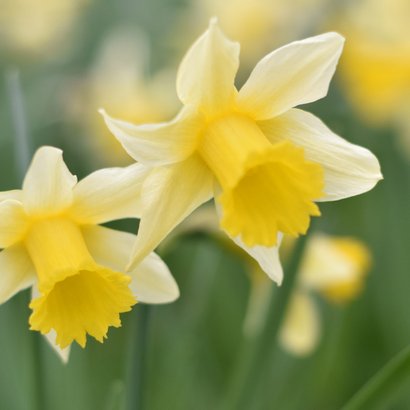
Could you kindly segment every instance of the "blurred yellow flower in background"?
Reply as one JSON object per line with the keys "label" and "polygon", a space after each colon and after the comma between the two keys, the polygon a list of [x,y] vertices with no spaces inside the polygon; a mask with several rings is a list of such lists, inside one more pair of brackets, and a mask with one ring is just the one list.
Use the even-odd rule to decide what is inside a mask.
{"label": "blurred yellow flower in background", "polygon": [[135,123],[144,122],[158,122],[175,114],[178,106],[175,91],[172,85],[171,79],[174,74],[164,69],[152,76],[148,75],[149,71],[149,55],[150,51],[148,40],[142,31],[124,27],[111,31],[106,37],[97,53],[94,62],[85,78],[73,85],[68,83],[66,91],[65,105],[74,121],[81,121],[85,129],[86,139],[85,143],[90,146],[90,152],[98,158],[103,165],[113,165],[130,163],[132,159],[126,154],[119,143],[108,130],[98,113],[98,108],[103,106],[115,115]]}
{"label": "blurred yellow flower in background", "polygon": [[63,161],[61,150],[51,147],[42,147],[36,153],[24,180],[22,190],[0,192],[0,248],[4,248],[0,253],[0,301],[4,302],[21,290],[33,285],[33,298],[30,304],[32,311],[29,321],[31,328],[47,335],[48,339],[63,359],[67,358],[67,347],[74,341],[85,347],[87,333],[102,343],[110,326],[119,327],[121,323],[119,314],[130,310],[137,300],[148,303],[161,303],[173,301],[178,297],[178,287],[166,266],[156,254],[149,254],[136,269],[127,275],[124,271],[135,236],[103,227],[97,225],[112,220],[139,216],[139,188],[146,171],[138,164],[125,168],[100,169],[79,182],[70,172]]}
{"label": "blurred yellow flower in background", "polygon": [[241,52],[241,61],[246,67],[262,56],[274,46],[297,38],[311,31],[313,26],[326,15],[325,7],[329,0],[296,0],[292,1],[280,0],[192,0],[190,4],[188,21],[195,22],[193,29],[206,23],[211,17],[216,16],[229,37],[239,42],[243,48]]}
{"label": "blurred yellow flower in background", "polygon": [[363,288],[366,275],[370,269],[371,255],[366,245],[357,239],[349,237],[338,237],[321,234],[315,234],[309,239],[305,253],[302,260],[297,285],[291,298],[280,334],[280,342],[284,349],[296,355],[305,355],[311,353],[318,343],[320,336],[320,321],[318,309],[315,304],[314,294],[318,294],[324,297],[331,303],[341,304],[349,302],[358,296]]}
{"label": "blurred yellow flower in background", "polygon": [[0,42],[15,51],[33,54],[49,53],[51,49],[61,48],[61,44],[67,44],[64,37],[72,26],[80,12],[88,2],[88,0],[0,0]]}
{"label": "blurred yellow flower in background", "polygon": [[208,29],[192,46],[182,61],[177,76],[177,93],[184,106],[174,120],[164,123],[138,126],[112,118],[103,112],[108,127],[131,156],[150,171],[143,185],[141,222],[131,263],[131,267],[157,246],[172,229],[203,203],[215,196],[220,219],[220,225],[232,240],[256,259],[264,271],[274,280],[280,283],[283,275],[278,256],[278,248],[283,233],[297,236],[307,231],[311,217],[321,214],[314,201],[338,200],[368,191],[382,178],[378,161],[370,151],[350,143],[334,134],[314,115],[292,107],[314,101],[325,96],[343,46],[343,38],[336,33],[328,33],[289,44],[270,53],[257,64],[244,86],[238,91],[233,84],[239,65],[239,44],[229,40],[219,28],[216,20],[212,20]]}
{"label": "blurred yellow flower in background", "polygon": [[405,120],[410,123],[408,112],[410,101],[410,2],[406,0],[365,0],[360,2],[351,2],[346,5],[344,12],[339,14],[335,23],[347,39],[344,55],[341,61],[339,73],[343,81],[344,89],[356,109],[369,124],[377,125],[394,124]]}
{"label": "blurred yellow flower in background", "polygon": [[[280,333],[280,342],[283,348],[294,355],[306,355],[311,353],[319,343],[321,330],[320,315],[315,302],[315,295],[319,295],[325,298],[331,304],[343,305],[358,297],[364,288],[366,276],[370,268],[371,262],[371,254],[365,243],[353,237],[341,237],[319,233],[315,233],[309,238],[297,277],[297,282],[288,306],[286,315]],[[168,238],[161,245],[162,250],[170,249],[178,236],[195,232],[205,232],[219,242],[223,248],[236,255],[245,262],[251,285],[246,314],[243,326],[244,334],[251,339],[260,332],[265,322],[268,307],[272,293],[271,283],[258,264],[245,252],[239,248],[232,245],[218,228],[218,219],[210,206],[203,206],[178,226]],[[286,260],[291,257],[295,239],[285,235],[281,250],[281,259]]]}

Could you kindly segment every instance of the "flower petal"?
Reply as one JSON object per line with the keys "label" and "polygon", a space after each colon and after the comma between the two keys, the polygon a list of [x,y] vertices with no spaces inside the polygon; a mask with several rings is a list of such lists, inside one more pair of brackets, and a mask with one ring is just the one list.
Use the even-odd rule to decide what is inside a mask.
{"label": "flower petal", "polygon": [[244,244],[240,237],[231,238],[234,242],[244,250],[253,258],[257,261],[261,269],[275,282],[280,286],[282,282],[283,278],[283,271],[279,257],[279,249],[280,243],[282,239],[282,234],[279,234],[277,242],[278,246],[267,247],[265,246],[256,246],[250,247]]}
{"label": "flower petal", "polygon": [[266,56],[258,63],[245,84],[239,92],[238,102],[242,109],[251,114],[254,119],[261,120],[274,117],[295,106],[318,100],[327,94],[329,83],[333,75],[343,47],[344,38],[337,33],[331,32],[286,45],[274,51]]}
{"label": "flower petal", "polygon": [[[171,302],[178,298],[179,294],[179,289],[168,268],[158,255],[151,253],[138,264],[134,270],[129,273],[133,279],[130,286],[133,293],[139,302],[154,304]],[[88,249],[97,262],[102,265],[117,271],[123,271],[128,261],[136,236],[132,234],[114,230],[108,228],[97,226],[87,226],[83,228],[83,233]]]}
{"label": "flower petal", "polygon": [[198,115],[193,113],[191,109],[182,109],[175,119],[165,123],[136,125],[110,117],[104,110],[100,110],[107,126],[112,133],[122,145],[129,155],[137,161],[149,166],[159,166],[166,165],[181,161],[185,159],[192,154],[196,146],[201,124]]}
{"label": "flower petal", "polygon": [[18,201],[11,199],[0,202],[0,248],[4,248],[8,247],[22,239],[23,236],[27,228],[27,216],[22,204]]}
{"label": "flower petal", "polygon": [[272,143],[287,139],[304,148],[307,159],[322,165],[324,170],[325,196],[317,200],[322,201],[338,200],[363,193],[373,188],[382,177],[378,160],[370,151],[362,147],[352,144],[335,134],[314,115],[299,109],[293,109],[280,116],[267,121],[260,122],[259,126]]}
{"label": "flower petal", "polygon": [[28,254],[23,246],[19,245],[14,245],[0,252],[0,303],[4,303],[18,292],[31,286],[34,282],[36,278],[35,269]]}
{"label": "flower petal", "polygon": [[[279,257],[279,248],[283,238],[283,234],[279,233],[277,237],[277,245],[275,246],[269,247],[257,245],[252,247],[245,245],[240,236],[234,237],[224,230],[228,237],[233,240],[235,244],[242,248],[246,252],[258,263],[263,272],[264,272],[275,282],[280,286],[283,279],[283,269]],[[215,203],[215,207],[220,221],[221,221],[223,212],[222,207],[216,200]],[[215,191],[215,197],[218,197],[221,187],[217,186]]]}
{"label": "flower petal", "polygon": [[146,256],[167,236],[169,232],[190,214],[194,210],[212,197],[213,176],[199,157],[193,156],[183,162],[169,167],[164,167],[153,170],[144,182],[142,194],[142,202],[143,210],[138,233],[129,268],[133,269]]}
{"label": "flower petal", "polygon": [[62,151],[56,148],[46,146],[37,150],[24,180],[23,187],[23,201],[25,208],[29,214],[57,213],[68,207],[72,201],[72,190],[78,179],[71,174],[64,162],[62,156]]}
{"label": "flower petal", "polygon": [[13,199],[21,202],[22,200],[22,191],[20,190],[8,190],[10,191],[6,191],[0,192],[0,202],[9,199]]}
{"label": "flower petal", "polygon": [[142,184],[149,171],[141,164],[134,164],[130,166],[122,168],[109,168],[99,170],[91,174],[79,182],[74,188],[73,192],[74,196],[73,203],[70,213],[77,222],[85,224],[98,224],[113,220],[125,218],[135,218],[140,216],[140,193]]}
{"label": "flower petal", "polygon": [[313,351],[318,342],[320,331],[320,324],[317,310],[314,302],[309,295],[299,291],[292,295],[282,328],[281,327],[279,338],[282,347],[291,353],[300,356],[307,355]]}
{"label": "flower petal", "polygon": [[154,304],[170,303],[176,300],[179,296],[179,289],[177,284],[167,266],[158,255],[153,252],[145,257],[141,262],[130,274],[132,277],[131,288],[138,301],[145,303]]}
{"label": "flower petal", "polygon": [[235,77],[239,64],[239,51],[240,47],[238,43],[230,41],[218,27],[216,19],[211,19],[208,30],[197,40],[189,50],[182,61],[177,74],[177,92],[180,99],[185,105],[190,105],[199,108],[199,110],[208,116],[218,114],[222,111],[231,103],[236,91],[234,84]]}

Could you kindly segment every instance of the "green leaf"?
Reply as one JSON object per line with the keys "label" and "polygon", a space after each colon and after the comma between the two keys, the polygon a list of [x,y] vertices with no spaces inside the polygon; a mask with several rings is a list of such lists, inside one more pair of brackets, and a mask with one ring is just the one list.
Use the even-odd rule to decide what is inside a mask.
{"label": "green leaf", "polygon": [[379,408],[383,405],[385,409],[386,404],[396,398],[404,390],[404,386],[407,386],[407,393],[410,388],[410,344],[394,357],[381,369],[354,395],[341,410],[347,410],[374,409]]}

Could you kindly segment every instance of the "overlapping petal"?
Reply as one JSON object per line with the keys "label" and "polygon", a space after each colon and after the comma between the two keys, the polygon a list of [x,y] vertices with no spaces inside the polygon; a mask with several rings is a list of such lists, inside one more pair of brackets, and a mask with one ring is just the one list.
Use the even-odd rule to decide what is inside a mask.
{"label": "overlapping petal", "polygon": [[281,285],[283,278],[283,271],[279,257],[279,248],[282,237],[280,233],[278,236],[278,245],[270,247],[262,246],[256,246],[250,247],[244,244],[240,237],[231,238],[235,243],[248,253],[251,257],[257,261],[261,269],[275,282],[279,285]]}
{"label": "overlapping petal", "polygon": [[337,33],[331,32],[291,43],[276,50],[264,57],[256,66],[247,81],[239,92],[238,103],[240,107],[258,121],[274,117],[298,105],[308,103],[324,97],[327,93],[330,81],[333,75],[343,47],[344,38]]}
{"label": "overlapping petal", "polygon": [[5,302],[18,292],[30,286],[34,283],[36,277],[35,274],[35,270],[30,258],[22,245],[14,245],[0,252],[0,304]]}
{"label": "overlapping petal", "polygon": [[143,211],[138,234],[129,268],[134,269],[141,260],[157,247],[167,234],[194,210],[212,197],[213,177],[204,163],[195,155],[183,162],[169,167],[155,168],[144,182],[142,193],[142,203]]}
{"label": "overlapping petal", "polygon": [[212,19],[208,29],[193,45],[189,50],[182,61],[177,74],[177,92],[180,99],[185,105],[191,105],[196,107],[207,116],[211,116],[221,113],[229,106],[236,92],[234,85],[234,80],[239,64],[239,52],[240,48],[239,44],[228,39],[218,27],[216,19]]}
{"label": "overlapping petal", "polygon": [[25,208],[29,214],[41,215],[60,212],[71,205],[73,196],[72,190],[78,179],[71,174],[63,160],[62,151],[56,148],[46,146],[37,150],[24,180],[23,187],[23,201]]}
{"label": "overlapping petal", "polygon": [[17,189],[15,190],[4,191],[0,192],[0,202],[9,199],[13,199],[21,202],[22,200],[22,191]]}
{"label": "overlapping petal", "polygon": [[166,165],[181,161],[190,156],[196,147],[201,125],[198,114],[194,113],[190,108],[181,110],[174,120],[165,123],[136,125],[110,117],[104,110],[100,110],[109,129],[132,158],[146,165],[157,166]]}
{"label": "overlapping petal", "polygon": [[[179,297],[179,290],[175,281],[167,267],[160,257],[153,253],[151,253],[138,264],[134,270],[129,273],[132,277],[132,281],[130,285],[133,293],[139,302],[150,303],[168,303],[173,301]],[[110,268],[116,271],[124,271],[125,267],[128,262],[132,247],[135,241],[135,235],[98,226],[85,226],[82,231],[89,250],[92,255],[99,264]]]}
{"label": "overlapping petal", "polygon": [[158,255],[152,252],[146,256],[136,268],[132,271],[130,273],[132,277],[131,288],[138,301],[151,304],[168,303],[175,301],[179,296],[179,289],[167,266]]}
{"label": "overlapping petal", "polygon": [[149,170],[141,164],[134,164],[130,166],[122,168],[111,168],[101,169],[89,175],[78,183],[74,188],[73,192],[74,196],[73,203],[70,213],[77,222],[83,224],[98,224],[113,220],[125,218],[134,218],[139,217],[141,212],[140,199],[141,186]]}
{"label": "overlapping petal", "polygon": [[325,196],[317,200],[322,201],[338,200],[366,192],[373,188],[382,177],[378,160],[370,151],[362,147],[352,144],[335,134],[314,115],[299,109],[293,109],[280,116],[267,121],[260,122],[259,126],[273,144],[286,139],[305,149],[305,154],[307,159],[322,165],[324,170]]}
{"label": "overlapping petal", "polygon": [[[270,247],[262,246],[258,245],[254,246],[247,246],[239,236],[233,237],[227,232],[225,231],[229,238],[233,240],[235,244],[242,248],[247,253],[258,263],[263,272],[264,272],[275,282],[280,286],[283,280],[283,270],[279,256],[279,249],[284,235],[280,232],[277,237],[277,245]],[[215,200],[215,206],[219,221],[221,221],[223,212],[221,205]],[[219,195],[221,187],[217,186],[216,188],[215,197]]]}
{"label": "overlapping petal", "polygon": [[27,228],[27,216],[21,202],[11,199],[9,199],[4,201],[0,202],[0,248],[5,248],[21,240]]}

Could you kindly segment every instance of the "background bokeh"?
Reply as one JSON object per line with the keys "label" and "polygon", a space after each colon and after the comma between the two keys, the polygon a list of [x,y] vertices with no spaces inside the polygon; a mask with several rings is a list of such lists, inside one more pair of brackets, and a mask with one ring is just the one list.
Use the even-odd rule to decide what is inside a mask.
{"label": "background bokeh", "polygon": [[[226,34],[242,43],[239,87],[260,57],[284,43],[329,30],[340,31],[346,38],[346,47],[327,98],[306,107],[340,135],[373,151],[379,159],[385,179],[367,194],[338,202],[321,204],[322,217],[315,222],[314,230],[338,236],[352,236],[366,243],[373,257],[372,266],[362,293],[349,303],[334,305],[315,295],[315,301],[321,312],[322,332],[317,348],[309,355],[300,358],[272,343],[273,354],[249,403],[249,409],[339,409],[384,363],[410,342],[410,53],[410,3],[406,0],[333,1],[329,0],[231,0],[227,1],[197,0],[0,0],[0,191],[15,188],[22,183],[24,155],[16,135],[26,126],[31,152],[44,143],[62,148],[69,168],[80,177],[102,166],[124,165],[131,162],[104,127],[97,109],[103,107],[115,116],[136,122],[167,121],[179,108],[174,88],[176,68],[187,47],[205,30],[210,16],[217,15]],[[181,409],[207,410],[217,408],[223,398],[235,367],[252,283],[244,259],[225,248],[212,234],[196,229],[176,235],[160,250],[181,288],[181,298],[171,305],[151,307],[137,305],[131,313],[123,315],[123,327],[111,330],[104,345],[89,339],[85,351],[75,345],[68,365],[63,365],[47,344],[27,327],[29,294],[19,294],[0,308],[0,410],[58,409],[99,410],[122,409],[134,379],[133,360],[143,364],[140,407],[148,410]],[[383,409],[410,409],[410,388],[403,387]],[[112,226],[133,232],[138,228],[136,221],[123,221]],[[21,93],[22,104],[15,104],[16,94]],[[145,338],[138,337],[144,327]]]}

